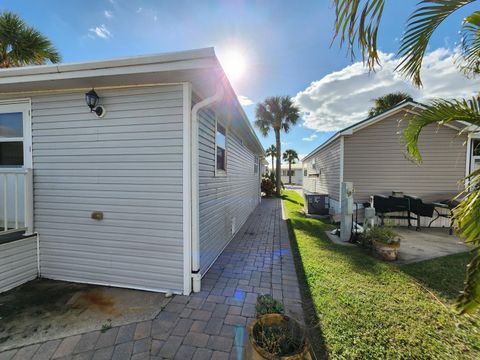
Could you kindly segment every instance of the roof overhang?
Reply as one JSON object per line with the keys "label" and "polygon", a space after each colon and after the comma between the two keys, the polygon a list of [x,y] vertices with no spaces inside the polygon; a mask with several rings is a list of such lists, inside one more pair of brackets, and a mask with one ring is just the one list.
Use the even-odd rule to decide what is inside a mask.
{"label": "roof overhang", "polygon": [[[358,131],[374,124],[400,112],[405,112],[409,114],[417,114],[416,110],[425,110],[428,106],[411,100],[407,100],[400,103],[396,106],[376,116],[368,118],[339,131],[303,158],[302,161],[304,161],[312,156],[339,138],[345,136],[350,136]],[[443,125],[459,131],[464,127],[458,122],[453,123],[443,124]]]}
{"label": "roof overhang", "polygon": [[147,85],[181,83],[188,82],[202,94],[211,94],[215,92],[220,81],[223,86],[229,103],[243,122],[242,126],[250,138],[249,144],[256,153],[263,154],[264,150],[250,123],[241,105],[216,56],[213,48],[200,49],[179,52],[96,61],[21,67],[0,70],[0,95],[25,94],[33,94],[39,92],[59,92],[76,89],[80,89],[139,86]]}

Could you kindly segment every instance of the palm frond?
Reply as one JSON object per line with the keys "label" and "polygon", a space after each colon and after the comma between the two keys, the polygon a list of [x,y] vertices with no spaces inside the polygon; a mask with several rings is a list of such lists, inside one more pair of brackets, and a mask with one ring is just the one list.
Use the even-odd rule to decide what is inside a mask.
{"label": "palm frond", "polygon": [[[476,170],[464,179],[465,183],[465,190],[456,198],[461,201],[458,206],[454,208],[452,218],[455,229],[466,242],[474,246],[474,256],[467,269],[466,279],[464,289],[457,301],[457,306],[461,314],[471,312],[480,305],[480,188],[480,170]],[[431,124],[444,124],[454,121],[462,121],[474,127],[480,126],[480,97],[474,97],[470,99],[456,100],[436,100],[426,109],[421,111],[410,120],[403,134],[408,153],[417,161],[421,161],[421,155],[418,146],[419,137],[423,128]]]}
{"label": "palm frond", "polygon": [[461,49],[462,55],[462,63],[460,63],[460,67],[466,75],[472,77],[478,75],[480,72],[480,11],[476,11],[469,16],[465,18],[461,33],[462,33]]}
{"label": "palm frond", "polygon": [[0,16],[0,67],[6,68],[9,67],[44,64],[49,61],[53,63],[61,62],[61,57],[58,51],[54,47],[49,39],[23,21],[19,16],[9,12],[3,12]]}
{"label": "palm frond", "polygon": [[418,146],[419,137],[423,128],[431,124],[445,124],[454,121],[463,121],[471,125],[480,126],[480,97],[474,97],[470,99],[454,100],[436,100],[424,110],[420,110],[417,115],[412,117],[404,131],[403,136],[408,154],[415,160],[421,162],[422,158]]}
{"label": "palm frond", "polygon": [[474,246],[474,256],[470,263],[468,264],[464,289],[457,300],[457,307],[460,313],[470,313],[480,305],[480,207],[480,170],[476,170],[465,179],[466,191],[459,195],[459,198],[463,198],[459,204],[453,211],[453,218],[456,229],[467,242]]}
{"label": "palm frond", "polygon": [[384,8],[385,0],[334,0],[336,11],[335,31],[333,40],[340,38],[340,45],[343,46],[346,42],[348,51],[353,60],[355,57],[355,49],[360,48],[363,62],[367,64],[370,69],[374,69],[375,65],[379,64],[379,56],[377,50],[377,42],[378,32]]}
{"label": "palm frond", "polygon": [[453,13],[464,6],[477,0],[424,0],[419,3],[420,5],[413,13],[408,20],[407,25],[407,30],[402,38],[398,54],[401,59],[396,69],[412,80],[417,87],[422,85],[420,74],[422,63],[429,41],[433,33],[444,20]]}

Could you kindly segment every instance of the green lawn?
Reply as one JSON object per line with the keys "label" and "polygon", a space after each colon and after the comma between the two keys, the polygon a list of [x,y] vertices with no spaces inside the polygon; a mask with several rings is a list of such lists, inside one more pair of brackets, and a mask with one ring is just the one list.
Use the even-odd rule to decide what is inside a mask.
{"label": "green lawn", "polygon": [[[303,198],[293,191],[284,191],[284,205],[294,240],[293,250],[297,260],[301,262],[300,275],[306,282],[304,289],[311,298],[318,323],[317,339],[314,348],[321,343],[328,358],[363,359],[480,359],[480,331],[477,318],[457,316],[449,304],[460,286],[454,282],[462,278],[458,274],[464,271],[453,270],[456,276],[449,276],[448,269],[466,262],[465,254],[446,258],[443,264],[441,259],[398,268],[375,259],[359,248],[332,244],[323,232],[332,227],[320,220],[307,218],[301,213]],[[443,281],[443,277],[449,277],[448,281]]]}

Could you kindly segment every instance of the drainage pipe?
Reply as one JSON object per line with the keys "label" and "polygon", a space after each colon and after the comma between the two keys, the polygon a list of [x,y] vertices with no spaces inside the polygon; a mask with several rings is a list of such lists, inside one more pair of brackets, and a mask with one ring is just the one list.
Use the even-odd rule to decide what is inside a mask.
{"label": "drainage pipe", "polygon": [[200,262],[200,243],[199,220],[199,143],[199,130],[198,111],[219,101],[223,98],[224,93],[223,86],[219,85],[214,95],[203,100],[194,105],[191,112],[191,189],[192,193],[191,196],[192,204],[191,208],[192,230],[192,242],[191,246],[192,256],[192,276],[193,292],[199,292],[201,287]]}

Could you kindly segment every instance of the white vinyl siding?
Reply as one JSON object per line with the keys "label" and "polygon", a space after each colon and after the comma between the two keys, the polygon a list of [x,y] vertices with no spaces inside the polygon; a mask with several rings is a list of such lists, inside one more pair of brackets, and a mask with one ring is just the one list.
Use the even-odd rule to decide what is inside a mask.
{"label": "white vinyl siding", "polygon": [[[82,282],[86,282],[141,289],[183,291],[183,269],[182,178],[183,130],[182,87],[174,85],[111,90],[96,90],[107,113],[101,120],[90,113],[84,99],[84,92],[32,96],[33,167],[34,171],[34,211],[35,229],[40,235],[41,276],[49,278]],[[91,211],[102,211],[105,219],[98,221],[90,219]]]}
{"label": "white vinyl siding", "polygon": [[215,178],[215,114],[209,110],[202,110],[199,114],[199,208],[200,240],[200,272],[202,276],[224,248],[233,237],[232,231],[238,231],[259,202],[259,173],[254,173],[255,154],[246,147],[231,128],[227,128],[226,152],[227,166],[226,176]]}
{"label": "white vinyl siding", "polygon": [[[341,147],[340,140],[338,139],[320,150],[304,161],[304,166],[307,170],[307,176],[304,176],[303,181],[303,187],[306,191],[311,192],[326,194],[332,199],[339,200],[340,184],[340,159]],[[315,161],[315,170],[312,165],[312,161]]]}
{"label": "white vinyl siding", "polygon": [[11,289],[36,278],[37,276],[37,241],[36,236],[7,243],[0,244],[0,293]]}
{"label": "white vinyl siding", "polygon": [[435,198],[442,199],[442,194],[455,194],[460,188],[459,181],[464,177],[466,165],[466,135],[459,136],[456,130],[443,126],[431,125],[422,130],[419,143],[423,160],[422,164],[416,164],[407,159],[401,134],[407,121],[402,112],[355,132],[352,136],[346,136],[344,142],[344,181],[352,181],[355,191],[354,198],[356,202],[368,201],[370,196],[374,194],[389,194],[393,191],[402,191],[406,194],[423,197],[431,200]]}

